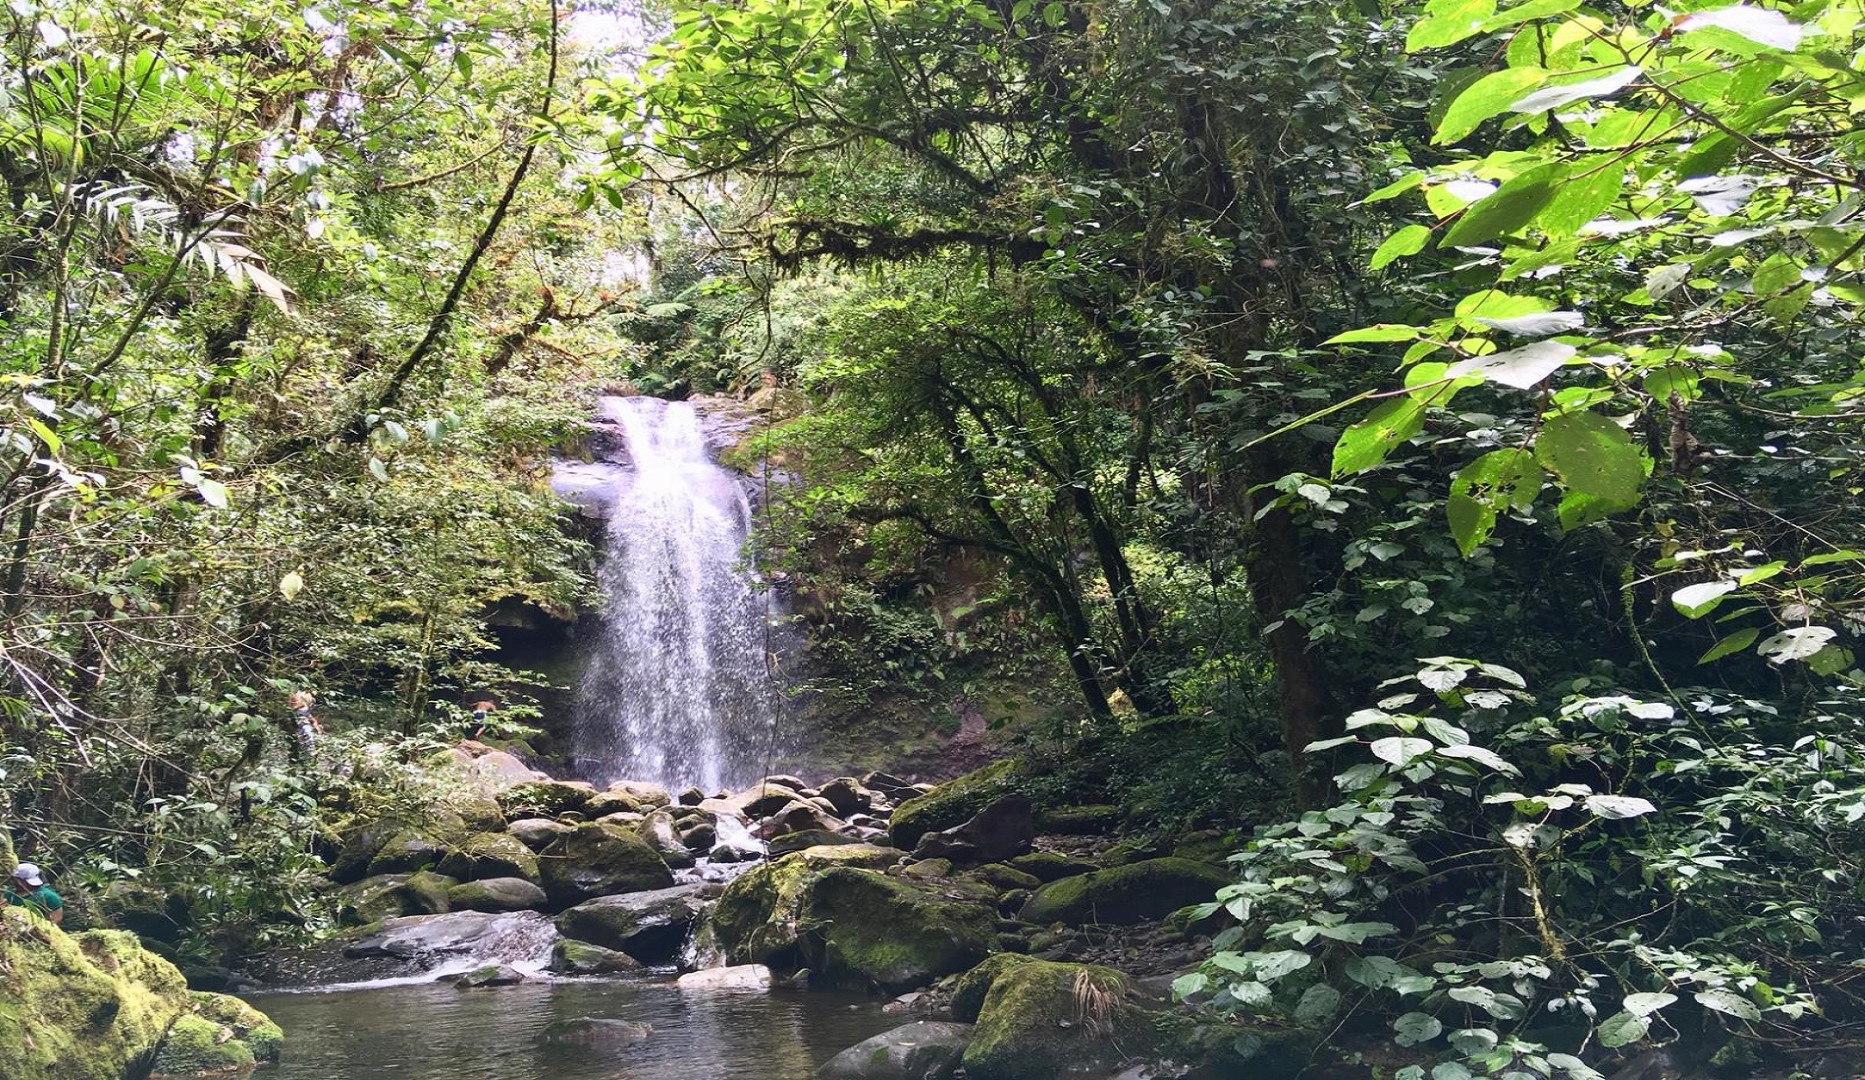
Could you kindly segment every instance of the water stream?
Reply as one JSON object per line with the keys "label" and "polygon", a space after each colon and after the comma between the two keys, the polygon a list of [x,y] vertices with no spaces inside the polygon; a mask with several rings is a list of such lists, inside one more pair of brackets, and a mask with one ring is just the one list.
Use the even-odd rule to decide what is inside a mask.
{"label": "water stream", "polygon": [[617,779],[649,780],[677,789],[694,784],[710,792],[750,782],[769,749],[775,702],[767,667],[766,602],[744,552],[751,511],[741,478],[714,463],[698,411],[691,404],[646,397],[605,397],[601,404],[603,418],[621,429],[626,451],[624,467],[605,474],[612,491],[602,493],[607,510],[606,543],[600,574],[608,605],[578,690],[577,756],[580,768],[600,785]]}

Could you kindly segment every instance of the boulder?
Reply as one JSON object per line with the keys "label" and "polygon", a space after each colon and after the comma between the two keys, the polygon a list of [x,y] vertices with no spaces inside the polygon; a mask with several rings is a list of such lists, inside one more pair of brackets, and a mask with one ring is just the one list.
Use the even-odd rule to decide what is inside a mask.
{"label": "boulder", "polygon": [[916,858],[946,858],[960,864],[993,863],[1029,852],[1036,831],[1032,800],[1020,793],[1012,793],[996,799],[962,824],[945,830],[922,834],[914,850]]}
{"label": "boulder", "polygon": [[811,803],[800,801],[792,801],[777,812],[759,820],[757,832],[760,836],[771,837],[796,832],[817,830],[824,831],[836,831],[846,826],[844,822]]}
{"label": "boulder", "polygon": [[341,831],[338,853],[330,860],[329,878],[339,884],[350,884],[369,876],[371,863],[392,838],[405,831],[405,823],[394,820],[379,819],[352,823]]}
{"label": "boulder", "polygon": [[976,1021],[986,996],[994,983],[1005,971],[1032,961],[1029,957],[1012,953],[998,953],[990,956],[973,968],[959,976],[952,985],[949,1007],[954,1020],[970,1024]]}
{"label": "boulder", "polygon": [[635,833],[608,825],[586,824],[563,836],[544,849],[540,857],[542,883],[551,902],[556,908],[566,908],[600,896],[668,888],[674,881],[665,861]]}
{"label": "boulder", "polygon": [[833,831],[818,829],[812,829],[800,832],[785,833],[774,838],[768,845],[768,855],[773,858],[796,851],[818,846],[831,846],[861,843],[858,839]]}
{"label": "boulder", "polygon": [[1007,864],[1014,869],[1031,874],[1043,883],[1088,873],[1098,868],[1097,864],[1090,860],[1053,852],[1037,851],[1010,859]]}
{"label": "boulder", "polygon": [[549,969],[553,973],[567,975],[589,975],[612,974],[641,970],[640,963],[625,953],[580,941],[564,940],[554,944]]}
{"label": "boulder", "polygon": [[342,957],[355,960],[397,962],[404,968],[431,969],[467,957],[507,954],[514,941],[548,943],[557,935],[547,916],[531,912],[499,913],[455,912],[446,914],[395,918],[341,948]]}
{"label": "boulder", "polygon": [[1116,831],[1124,815],[1120,807],[1109,805],[1087,805],[1047,808],[1037,815],[1036,826],[1042,833],[1057,835],[1109,835]]}
{"label": "boulder", "polygon": [[447,899],[450,910],[486,912],[506,912],[544,908],[548,903],[546,894],[536,883],[520,878],[489,878],[457,885],[447,891]]}
{"label": "boulder", "polygon": [[221,1025],[196,1014],[186,1014],[177,1018],[170,1028],[154,1061],[152,1075],[163,1079],[208,1076],[243,1073],[253,1068],[257,1061],[250,1047]]}
{"label": "boulder", "polygon": [[1175,857],[1206,863],[1220,867],[1229,867],[1229,856],[1243,848],[1248,841],[1236,835],[1233,831],[1212,829],[1199,831],[1179,837],[1171,853]]}
{"label": "boulder", "polygon": [[899,777],[884,772],[876,771],[865,774],[859,781],[862,786],[880,794],[887,800],[896,803],[913,797],[919,793],[911,783]]}
{"label": "boulder", "polygon": [[696,787],[688,787],[680,792],[676,798],[677,803],[682,806],[697,807],[706,799],[705,793]]}
{"label": "boulder", "polygon": [[710,852],[717,842],[717,832],[715,827],[709,820],[682,829],[679,834],[683,844],[691,853]]}
{"label": "boulder", "polygon": [[572,831],[574,827],[551,819],[541,818],[524,818],[512,822],[506,830],[533,852],[538,852],[560,837]]}
{"label": "boulder", "polygon": [[283,1031],[262,1012],[242,999],[227,994],[210,992],[190,992],[189,999],[192,1012],[232,1033],[232,1037],[245,1044],[256,1061],[264,1063],[277,1062],[283,1043]]}
{"label": "boulder", "polygon": [[523,783],[549,780],[547,775],[532,769],[511,753],[474,744],[470,747],[463,745],[449,751],[448,758],[456,770],[465,775],[471,787],[482,792],[495,793]]}
{"label": "boulder", "polygon": [[393,835],[368,863],[368,875],[373,877],[390,874],[405,874],[437,867],[448,852],[448,845],[436,835],[419,829],[405,829]]}
{"label": "boulder", "polygon": [[536,855],[518,837],[504,833],[479,833],[469,837],[456,849],[448,853],[439,863],[439,871],[448,876],[467,881],[494,878],[516,878],[532,882],[539,881],[539,867]]}
{"label": "boulder", "polygon": [[764,778],[763,782],[768,785],[776,785],[786,787],[799,792],[804,790],[809,786],[804,780],[792,774],[770,774]]}
{"label": "boulder", "polygon": [[[914,795],[897,805],[890,822],[890,831],[894,846],[911,851],[926,833],[953,828],[971,819],[988,805],[1012,790],[1021,770],[1021,762],[1015,758],[1006,758],[940,786],[927,793]],[[863,780],[870,787],[876,787],[873,774]],[[905,791],[911,796],[913,788]]]}
{"label": "boulder", "polygon": [[1032,874],[1001,863],[994,863],[970,871],[967,876],[983,882],[1002,892],[1017,890],[1034,891],[1042,884],[1041,880]]}
{"label": "boulder", "polygon": [[581,1017],[554,1021],[545,1027],[541,1037],[545,1042],[609,1046],[623,1045],[638,1042],[651,1036],[654,1030],[650,1025],[626,1020]]}
{"label": "boulder", "polygon": [[1233,882],[1230,876],[1206,864],[1168,857],[1127,864],[1048,883],[1037,890],[1019,913],[1023,921],[1045,925],[1049,923],[1122,925],[1161,920],[1182,906],[1210,901],[1219,889]]}
{"label": "boulder", "polygon": [[508,965],[488,965],[473,970],[457,977],[452,984],[457,988],[464,989],[486,988],[515,985],[529,981],[523,973]]}
{"label": "boulder", "polygon": [[557,928],[565,937],[625,952],[642,963],[657,964],[673,961],[703,909],[708,885],[686,885],[653,891],[600,897],[568,909],[557,916]]}
{"label": "boulder", "polygon": [[818,847],[789,854],[748,870],[728,883],[704,920],[708,934],[728,964],[759,963],[786,970],[798,968],[796,941],[803,931],[797,921],[805,890],[817,872],[843,865],[879,869],[898,863],[904,853],[872,845],[859,844]]}
{"label": "boulder", "polygon": [[767,966],[756,964],[713,968],[683,974],[675,982],[681,990],[766,990],[774,983],[774,975]]}
{"label": "boulder", "polygon": [[839,777],[823,785],[819,790],[818,795],[830,804],[834,813],[845,819],[857,813],[864,813],[872,809],[876,794],[852,777]]}
{"label": "boulder", "polygon": [[817,1080],[944,1080],[954,1075],[972,1035],[972,1024],[928,1021],[918,1021],[868,1039],[837,1054],[816,1073]]}
{"label": "boulder", "polygon": [[582,810],[586,818],[593,820],[612,814],[619,813],[644,814],[648,808],[627,792],[612,789],[593,795],[587,802]]}
{"label": "boulder", "polygon": [[452,808],[460,817],[465,827],[472,832],[497,833],[505,828],[506,820],[502,809],[494,798],[488,795],[476,795],[465,793],[456,797],[451,803]]}
{"label": "boulder", "polygon": [[67,934],[19,907],[0,907],[0,971],[5,971],[4,1005],[0,1005],[0,1075],[10,1080],[117,1080],[156,1051],[169,1027],[190,1011],[191,999],[182,975],[171,963],[142,948],[133,933],[113,930]]}
{"label": "boulder", "polygon": [[1125,975],[1105,967],[1027,959],[1019,963],[1004,963],[997,968],[979,1007],[971,1041],[961,1059],[969,1080],[1050,1080],[1066,1071],[1107,1072],[1150,1052],[1158,1041],[1157,1029],[1146,1012],[1128,1001],[1129,986]]}
{"label": "boulder", "polygon": [[[111,883],[98,899],[102,915],[115,927],[133,932],[141,938],[170,943],[178,942],[190,920],[190,914],[186,900],[182,897],[140,882],[124,880]],[[10,871],[13,864],[7,861],[0,873]]]}
{"label": "boulder", "polygon": [[686,845],[676,828],[673,815],[665,810],[655,810],[647,816],[640,827],[639,836],[673,869],[683,869],[694,865],[695,857]]}
{"label": "boulder", "polygon": [[651,809],[669,806],[673,801],[666,787],[660,784],[642,781],[625,781],[612,782],[607,790],[611,792],[619,792],[630,796],[645,808]]}
{"label": "boulder", "polygon": [[395,874],[372,877],[337,890],[339,920],[355,925],[369,924],[393,917],[438,914],[450,910],[450,891],[457,881],[425,870],[412,874]]}
{"label": "boulder", "polygon": [[516,785],[500,793],[497,800],[508,819],[531,817],[553,818],[568,812],[582,813],[595,793],[595,789],[589,783],[551,780],[537,780]]}
{"label": "boulder", "polygon": [[796,958],[812,971],[812,980],[890,993],[920,987],[943,975],[966,970],[984,958],[996,945],[995,897],[985,888],[971,890],[911,883],[874,871],[841,865],[816,873],[805,889],[797,920],[812,930],[797,941]]}

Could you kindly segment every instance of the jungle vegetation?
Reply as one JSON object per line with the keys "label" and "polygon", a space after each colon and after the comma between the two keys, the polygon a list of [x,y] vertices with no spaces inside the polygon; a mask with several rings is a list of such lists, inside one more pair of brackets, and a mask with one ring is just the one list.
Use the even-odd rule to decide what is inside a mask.
{"label": "jungle vegetation", "polygon": [[[1236,883],[1214,900],[1235,924],[1176,988],[1194,1006],[1374,1032],[1429,1059],[1398,1077],[1590,1077],[1654,1044],[1706,1042],[1729,1068],[1776,1050],[1854,1046],[1865,819],[1859,604],[1865,559],[1859,306],[1865,303],[1865,3],[1434,0],[695,0],[577,13],[551,3],[18,3],[0,25],[0,336],[3,793],[15,830],[95,879],[182,880],[248,942],[297,901],[319,795],[275,751],[282,693],[306,681],[341,703],[357,743],[425,747],[463,687],[497,684],[485,618],[502,601],[565,610],[588,599],[582,552],[539,476],[597,388],[762,395],[766,420],[743,456],[783,472],[757,542],[825,611],[817,631],[890,660],[867,681],[942,679],[953,656],[1024,649],[1067,674],[1042,738],[1066,769],[1114,768],[1161,825],[1241,828]],[[926,568],[961,553],[989,564],[997,592],[960,626],[915,607]]]}

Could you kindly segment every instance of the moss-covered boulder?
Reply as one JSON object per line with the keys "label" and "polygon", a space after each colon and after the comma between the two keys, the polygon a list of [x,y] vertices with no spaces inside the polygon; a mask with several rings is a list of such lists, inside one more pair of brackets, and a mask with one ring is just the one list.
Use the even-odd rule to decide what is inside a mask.
{"label": "moss-covered boulder", "polygon": [[869,844],[812,847],[762,864],[730,881],[704,919],[707,943],[717,948],[726,964],[759,964],[787,972],[800,966],[795,951],[802,931],[797,922],[808,885],[818,873],[838,865],[877,869],[892,865],[905,856],[901,851]]}
{"label": "moss-covered boulder", "polygon": [[1050,807],[1037,813],[1035,825],[1044,834],[1096,836],[1112,834],[1120,825],[1123,815],[1121,808],[1110,805],[1085,805],[1079,806]]}
{"label": "moss-covered boulder", "polygon": [[960,1022],[971,1023],[976,1021],[986,996],[998,978],[1010,968],[1033,961],[1028,956],[1012,953],[997,953],[988,957],[982,962],[958,977],[952,985],[950,1007],[953,1018]]}
{"label": "moss-covered boulder", "polygon": [[537,856],[518,837],[505,833],[478,833],[467,838],[460,846],[446,854],[439,864],[439,873],[464,881],[498,878],[517,878],[533,882],[541,880]]}
{"label": "moss-covered boulder", "polygon": [[573,830],[575,826],[544,818],[523,818],[510,823],[506,830],[533,852],[538,852]]}
{"label": "moss-covered boulder", "polygon": [[354,820],[339,829],[339,850],[330,860],[329,877],[338,884],[351,884],[368,876],[371,864],[387,843],[408,828],[408,824],[397,819]]}
{"label": "moss-covered boulder", "polygon": [[368,878],[337,890],[339,920],[354,925],[366,925],[397,916],[439,914],[451,910],[449,892],[458,883],[454,879],[426,871],[411,874],[393,874]]}
{"label": "moss-covered boulder", "polygon": [[624,952],[644,963],[657,964],[673,960],[704,907],[705,885],[685,885],[666,889],[602,897],[582,903],[561,913],[555,922],[560,933],[569,938]]}
{"label": "moss-covered boulder", "polygon": [[276,1062],[281,1055],[284,1037],[282,1030],[261,1011],[240,998],[221,993],[191,992],[188,997],[192,1011],[201,1017],[232,1031],[237,1039],[245,1043],[258,1062]]}
{"label": "moss-covered boulder", "polygon": [[894,846],[911,851],[926,833],[953,828],[968,821],[988,805],[1014,789],[1022,767],[1019,758],[1006,758],[942,785],[927,793],[908,799],[897,806],[890,820],[890,835]]}
{"label": "moss-covered boulder", "polygon": [[649,808],[626,792],[611,790],[597,793],[591,796],[583,810],[585,817],[592,820],[616,813],[645,814]]}
{"label": "moss-covered boulder", "polygon": [[449,843],[430,829],[403,829],[385,842],[368,864],[368,875],[372,877],[391,874],[406,874],[437,867],[448,853]]}
{"label": "moss-covered boulder", "polygon": [[600,896],[664,889],[673,885],[673,877],[664,860],[635,833],[612,825],[584,824],[553,842],[539,855],[542,884],[553,907],[566,908]]}
{"label": "moss-covered boulder", "polygon": [[1006,864],[1016,870],[1030,874],[1043,883],[1093,872],[1099,865],[1090,860],[1054,852],[1036,851],[1007,860]]}
{"label": "moss-covered boulder", "polygon": [[591,799],[598,793],[588,783],[550,780],[542,780],[518,784],[499,793],[498,802],[508,820],[533,817],[554,818],[565,813],[584,813]]}
{"label": "moss-covered boulder", "polygon": [[1016,890],[1036,890],[1042,883],[1041,879],[1030,873],[1002,863],[993,863],[968,871],[965,876],[982,882],[1001,892]]}
{"label": "moss-covered boulder", "polygon": [[451,803],[452,810],[459,815],[467,829],[473,832],[499,832],[505,825],[506,821],[503,809],[495,799],[489,796],[470,792],[462,792]]}
{"label": "moss-covered boulder", "polygon": [[612,974],[640,970],[641,964],[626,953],[581,941],[565,939],[554,943],[549,969],[553,973],[567,975],[589,975]]}
{"label": "moss-covered boulder", "polygon": [[813,847],[864,843],[859,839],[829,830],[810,829],[805,831],[786,833],[776,837],[768,843],[769,854],[772,858]]}
{"label": "moss-covered boulder", "polygon": [[157,1080],[169,1080],[173,1078],[219,1076],[241,1073],[252,1068],[257,1063],[250,1048],[232,1034],[231,1030],[197,1015],[180,1016],[170,1029],[156,1058],[152,1075]]}
{"label": "moss-covered boulder", "polygon": [[821,1067],[815,1080],[943,1080],[956,1074],[964,1048],[971,1038],[971,1025],[960,1023],[918,1021],[873,1037],[843,1051]]}
{"label": "moss-covered boulder", "polygon": [[1127,1000],[1130,988],[1126,977],[1113,969],[1092,965],[1026,960],[1002,965],[991,979],[962,1061],[970,1080],[1050,1080],[1067,1072],[1110,1071],[1125,1062],[1146,1057],[1158,1042],[1158,1029],[1146,1012]]}
{"label": "moss-covered boulder", "polygon": [[459,884],[448,890],[447,899],[450,910],[474,911],[494,913],[541,909],[547,906],[548,900],[542,888],[533,882],[518,878],[490,878]]}
{"label": "moss-covered boulder", "polygon": [[812,972],[812,980],[892,993],[924,985],[939,977],[968,969],[984,958],[996,945],[996,911],[989,889],[913,883],[875,871],[843,866],[817,872],[806,885],[799,916],[802,924],[813,929],[799,938],[796,956]]}
{"label": "moss-covered boulder", "polygon": [[119,1080],[136,1065],[146,1067],[171,1025],[189,1009],[189,995],[182,975],[173,965],[142,948],[133,934],[123,931],[92,931],[69,935],[19,907],[0,907],[0,1076],[10,1080]]}
{"label": "moss-covered boulder", "polygon": [[1159,920],[1185,905],[1210,901],[1220,887],[1231,883],[1231,877],[1210,865],[1169,857],[1137,862],[1051,882],[1037,890],[1019,913],[1023,921],[1045,925],[1049,923],[1123,925]]}

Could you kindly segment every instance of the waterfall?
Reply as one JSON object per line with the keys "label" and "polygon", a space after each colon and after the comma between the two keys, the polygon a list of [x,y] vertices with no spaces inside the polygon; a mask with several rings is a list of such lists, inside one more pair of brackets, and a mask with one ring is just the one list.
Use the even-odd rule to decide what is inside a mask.
{"label": "waterfall", "polygon": [[577,755],[583,771],[599,783],[631,778],[713,791],[750,782],[768,753],[776,698],[767,671],[766,603],[744,552],[751,514],[743,482],[712,462],[699,414],[691,404],[644,397],[604,397],[602,415],[622,429],[628,465],[614,474],[600,580],[608,600],[578,691]]}

